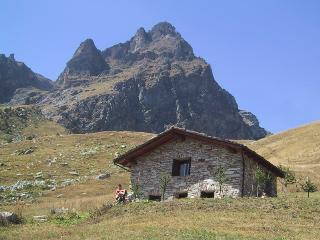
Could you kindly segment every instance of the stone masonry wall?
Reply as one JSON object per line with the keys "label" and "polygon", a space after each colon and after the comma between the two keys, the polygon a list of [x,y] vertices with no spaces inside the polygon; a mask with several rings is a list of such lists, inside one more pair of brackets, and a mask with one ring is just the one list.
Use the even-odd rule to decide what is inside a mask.
{"label": "stone masonry wall", "polygon": [[266,192],[268,196],[277,196],[277,179],[276,175],[268,170],[264,167],[260,165],[255,161],[248,157],[248,156],[244,155],[245,162],[244,160],[245,165],[244,170],[245,168],[244,176],[245,174],[244,183],[244,187],[243,192],[244,196],[256,196],[257,190],[257,183],[255,179],[255,173],[258,166],[263,170],[265,174],[270,174],[271,178],[271,179],[270,183],[260,187],[260,189],[258,192],[259,197],[263,191]]}
{"label": "stone masonry wall", "polygon": [[[161,173],[165,173],[171,176],[165,196],[166,199],[174,197],[176,193],[183,192],[188,192],[188,197],[199,197],[201,191],[205,190],[210,191],[215,191],[215,197],[220,197],[219,188],[219,183],[215,180],[214,173],[219,165],[223,166],[226,172],[227,181],[224,185],[223,190],[221,195],[236,197],[241,196],[242,184],[242,157],[240,152],[236,153],[230,151],[220,146],[216,146],[211,144],[206,144],[200,141],[187,138],[183,141],[179,140],[172,141],[162,145],[151,152],[137,159],[136,163],[131,168],[131,180],[132,184],[138,184],[145,199],[150,195],[160,195],[159,181]],[[191,168],[189,176],[172,176],[172,169],[173,159],[181,159],[191,157]]]}

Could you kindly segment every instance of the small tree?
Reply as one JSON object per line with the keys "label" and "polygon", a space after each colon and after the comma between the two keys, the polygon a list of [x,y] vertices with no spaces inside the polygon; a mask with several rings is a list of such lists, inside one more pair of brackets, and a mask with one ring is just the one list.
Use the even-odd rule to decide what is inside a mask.
{"label": "small tree", "polygon": [[256,195],[258,198],[259,194],[259,191],[262,185],[264,185],[267,179],[267,176],[263,170],[259,167],[257,167],[255,173],[255,179],[257,184],[256,187]]}
{"label": "small tree", "polygon": [[169,175],[165,173],[161,173],[160,176],[160,187],[161,195],[161,199],[164,200],[165,194],[168,184],[170,181],[170,177]]}
{"label": "small tree", "polygon": [[223,167],[220,165],[217,169],[215,175],[217,180],[219,184],[219,192],[221,195],[222,189],[223,184],[225,184],[226,180],[227,180],[224,167]]}
{"label": "small tree", "polygon": [[312,183],[308,177],[307,178],[305,182],[301,184],[301,186],[305,193],[306,191],[308,194],[308,199],[309,197],[310,192],[315,192],[317,191],[317,187],[313,182]]}
{"label": "small tree", "polygon": [[140,188],[138,184],[133,184],[131,187],[132,194],[134,199],[139,199],[141,195],[141,193]]}
{"label": "small tree", "polygon": [[287,193],[287,191],[288,185],[293,184],[295,184],[297,181],[295,174],[293,171],[291,171],[289,167],[285,167],[281,165],[279,165],[280,170],[284,172],[284,179],[283,177],[280,181],[283,187],[284,187],[283,189],[285,193],[286,195]]}

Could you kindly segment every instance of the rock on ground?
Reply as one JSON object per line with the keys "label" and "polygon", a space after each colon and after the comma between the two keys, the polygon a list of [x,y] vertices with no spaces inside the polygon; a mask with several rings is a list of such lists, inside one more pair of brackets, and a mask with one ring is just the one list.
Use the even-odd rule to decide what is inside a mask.
{"label": "rock on ground", "polygon": [[12,212],[0,212],[0,226],[6,225],[11,223],[12,224],[18,224],[22,222],[22,219],[19,218],[18,215]]}
{"label": "rock on ground", "polygon": [[110,177],[110,173],[105,173],[101,174],[97,176],[96,177],[97,180],[102,180]]}

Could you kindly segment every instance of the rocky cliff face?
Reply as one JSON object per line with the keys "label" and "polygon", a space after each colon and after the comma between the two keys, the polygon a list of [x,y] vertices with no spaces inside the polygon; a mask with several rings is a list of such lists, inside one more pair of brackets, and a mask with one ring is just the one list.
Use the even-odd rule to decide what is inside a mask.
{"label": "rocky cliff face", "polygon": [[[15,60],[12,53],[8,58],[4,54],[0,54],[0,103],[10,102],[14,97],[20,103],[19,101],[28,101],[37,95],[38,96],[41,91],[47,91],[53,88],[53,82],[39,74],[35,73],[23,63]],[[23,96],[19,94],[24,93]]]}
{"label": "rocky cliff face", "polygon": [[257,119],[251,114],[240,111],[233,96],[219,86],[213,76],[211,68],[204,60],[194,55],[192,48],[169,23],[159,23],[147,32],[142,28],[127,42],[118,44],[102,51],[97,50],[92,40],[87,40],[81,44],[57,81],[58,90],[48,95],[46,99],[42,101],[43,111],[47,116],[62,124],[72,131],[78,133],[91,132],[107,130],[125,130],[154,132],[158,133],[173,125],[205,133],[214,136],[237,139],[258,139],[266,136],[266,131],[260,127]]}
{"label": "rocky cliff face", "polygon": [[92,39],[88,39],[81,43],[79,47],[74,54],[72,58],[67,64],[66,68],[60,75],[56,82],[56,86],[63,88],[67,88],[72,86],[76,86],[87,82],[87,78],[91,76],[96,76],[102,73],[107,74],[109,69],[109,66],[103,58],[101,53],[96,47]]}

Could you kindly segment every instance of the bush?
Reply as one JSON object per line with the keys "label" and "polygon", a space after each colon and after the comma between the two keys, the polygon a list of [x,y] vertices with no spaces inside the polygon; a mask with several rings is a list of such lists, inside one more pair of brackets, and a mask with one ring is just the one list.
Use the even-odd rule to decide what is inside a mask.
{"label": "bush", "polygon": [[310,192],[316,192],[317,190],[317,186],[307,178],[307,180],[303,183],[301,185],[302,189],[306,192],[308,193],[308,199],[309,197]]}
{"label": "bush", "polygon": [[14,137],[10,135],[6,135],[4,138],[4,141],[8,143],[12,143],[14,138],[12,138]]}
{"label": "bush", "polygon": [[29,135],[31,136],[27,136],[26,139],[27,140],[31,140],[35,138],[35,135]]}

